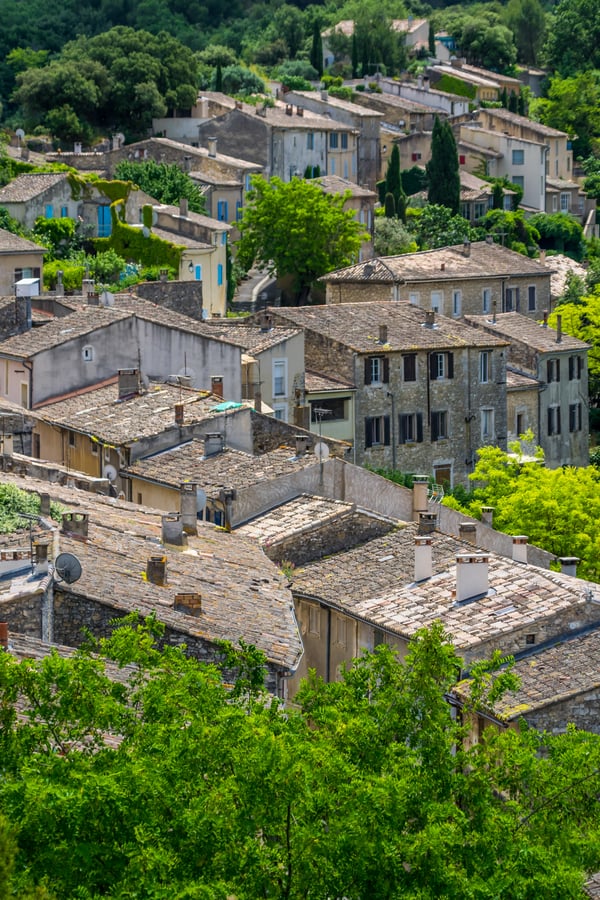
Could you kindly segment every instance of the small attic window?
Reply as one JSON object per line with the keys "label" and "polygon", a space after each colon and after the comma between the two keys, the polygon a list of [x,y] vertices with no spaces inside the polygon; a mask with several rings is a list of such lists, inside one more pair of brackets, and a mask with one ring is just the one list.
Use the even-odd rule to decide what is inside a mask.
{"label": "small attic window", "polygon": [[534,645],[536,642],[536,634],[534,633],[529,633],[525,635],[525,644],[528,645]]}
{"label": "small attic window", "polygon": [[82,348],[82,358],[84,362],[91,362],[94,358],[94,350],[91,345],[87,345]]}

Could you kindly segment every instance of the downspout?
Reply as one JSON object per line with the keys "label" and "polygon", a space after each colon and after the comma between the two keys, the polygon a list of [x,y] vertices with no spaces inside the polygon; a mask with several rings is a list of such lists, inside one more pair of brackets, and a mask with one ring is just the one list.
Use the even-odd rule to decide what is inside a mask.
{"label": "downspout", "polygon": [[33,409],[33,363],[28,360],[23,360],[23,367],[29,371],[29,384],[28,397],[29,409]]}
{"label": "downspout", "polygon": [[327,631],[326,654],[326,670],[325,674],[327,683],[331,682],[330,681],[331,653],[331,608],[327,607]]}

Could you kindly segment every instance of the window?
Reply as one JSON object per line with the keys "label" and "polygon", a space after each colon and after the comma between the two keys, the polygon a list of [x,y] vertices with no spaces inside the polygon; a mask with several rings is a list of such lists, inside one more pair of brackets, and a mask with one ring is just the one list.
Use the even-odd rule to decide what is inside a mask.
{"label": "window", "polygon": [[464,155],[459,155],[459,165],[465,165],[466,163],[466,156]]}
{"label": "window", "polygon": [[336,643],[344,647],[346,646],[347,638],[347,622],[346,618],[338,615],[336,618]]}
{"label": "window", "polygon": [[332,132],[331,134],[330,132],[330,148],[333,149],[337,149],[338,147],[338,135],[336,132]]}
{"label": "window", "polygon": [[462,293],[460,290],[453,290],[452,295],[452,312],[453,316],[457,317],[461,315],[461,311]]}
{"label": "window", "polygon": [[341,149],[343,150],[347,150],[348,148],[348,134],[346,133],[342,133],[340,137],[341,137]]}
{"label": "window", "polygon": [[195,275],[195,280],[198,281],[202,281],[202,266],[198,264],[195,267],[194,271]]}
{"label": "window", "polygon": [[309,633],[316,636],[320,636],[320,622],[321,612],[320,607],[312,605],[309,608]]}
{"label": "window", "polygon": [[415,152],[413,152],[411,157],[413,162],[417,162],[421,160],[422,156],[421,153]]}
{"label": "window", "polygon": [[314,133],[308,132],[307,135],[307,150],[314,150]]}
{"label": "window", "polygon": [[423,421],[421,413],[401,413],[399,416],[399,444],[414,443],[421,443],[423,440]]}
{"label": "window", "polygon": [[448,438],[448,416],[446,411],[437,411],[431,413],[431,438],[432,442]]}
{"label": "window", "polygon": [[68,437],[68,443],[70,447],[75,447],[76,445],[76,436],[74,432],[70,431],[69,430]]}
{"label": "window", "polygon": [[109,204],[97,206],[97,225],[98,237],[103,238],[110,237],[112,229],[111,210]]}
{"label": "window", "polygon": [[245,177],[245,191],[249,191],[251,188],[251,175],[247,174]]}
{"label": "window", "polygon": [[532,285],[528,287],[528,311],[535,311],[536,307],[536,286]]}
{"label": "window", "polygon": [[88,345],[82,348],[82,357],[83,361],[88,362],[94,360],[94,351],[92,346]]}
{"label": "window", "polygon": [[555,193],[552,197],[552,211],[554,212],[558,211],[558,197]]}
{"label": "window", "polygon": [[583,357],[576,355],[569,357],[569,380],[579,380],[581,377],[583,369]]}
{"label": "window", "polygon": [[484,314],[491,312],[491,288],[484,288],[482,292],[482,310]]}
{"label": "window", "polygon": [[384,445],[389,447],[390,441],[390,420],[389,416],[378,416],[374,417],[365,417],[365,448]]}
{"label": "window", "polygon": [[440,291],[431,291],[431,309],[437,313],[442,314],[443,298],[443,293]]}
{"label": "window", "polygon": [[449,352],[441,353],[430,353],[430,380],[448,379],[453,378],[453,353]]}
{"label": "window", "polygon": [[315,410],[326,410],[325,414],[321,414],[322,419],[326,422],[347,420],[348,416],[347,411],[347,406],[348,402],[347,398],[340,397],[338,398],[310,400],[311,412],[311,422],[315,423],[319,423],[319,415]]}
{"label": "window", "polygon": [[61,212],[60,214],[62,218],[64,218],[68,217],[68,210],[67,206],[62,206],[61,208]]}
{"label": "window", "polygon": [[476,220],[482,218],[487,212],[489,208],[488,203],[479,202],[475,202],[475,209],[474,216]]}
{"label": "window", "polygon": [[420,296],[418,292],[410,292],[409,295],[409,303],[418,307],[419,306]]}
{"label": "window", "polygon": [[403,374],[403,380],[406,382],[412,382],[416,381],[416,354],[407,354],[402,356]]}
{"label": "window", "polygon": [[479,383],[488,383],[491,379],[491,351],[481,351],[479,355]]}
{"label": "window", "polygon": [[572,433],[582,431],[582,406],[580,402],[577,402],[569,405],[569,431]]}
{"label": "window", "polygon": [[549,436],[556,435],[560,435],[561,431],[561,412],[559,406],[552,406],[548,408],[547,415],[547,432]]}
{"label": "window", "polygon": [[525,415],[522,411],[516,414],[516,435],[519,436],[525,433]]}
{"label": "window", "polygon": [[524,149],[512,149],[512,165],[524,165]]}
{"label": "window", "polygon": [[222,286],[223,284],[223,266],[220,262],[217,266],[217,282],[218,286]]}
{"label": "window", "polygon": [[504,312],[519,311],[520,301],[520,293],[519,288],[513,288],[505,288],[505,305]]}
{"label": "window", "polygon": [[365,385],[374,384],[384,384],[389,382],[389,359],[386,357],[369,357],[365,359]]}
{"label": "window", "polygon": [[548,383],[560,381],[560,359],[556,358],[547,361],[547,381]]}
{"label": "window", "polygon": [[273,360],[273,396],[281,397],[287,395],[287,360]]}
{"label": "window", "polygon": [[99,453],[99,446],[97,442],[97,441],[90,439],[90,450],[92,455],[96,455],[96,457]]}
{"label": "window", "polygon": [[560,208],[561,212],[569,213],[570,205],[570,196],[568,192],[561,192],[560,197]]}
{"label": "window", "polygon": [[49,219],[53,218],[53,205],[48,203],[45,207],[45,219]]}
{"label": "window", "polygon": [[217,203],[217,219],[220,221],[228,221],[228,202],[225,200],[219,200]]}
{"label": "window", "polygon": [[489,441],[493,439],[494,435],[494,409],[481,409],[481,437],[483,441]]}
{"label": "window", "polygon": [[287,405],[283,404],[273,404],[273,410],[274,418],[280,421],[287,422]]}
{"label": "window", "polygon": [[525,635],[525,644],[528,645],[534,645],[536,642],[536,634],[534,633],[529,633]]}

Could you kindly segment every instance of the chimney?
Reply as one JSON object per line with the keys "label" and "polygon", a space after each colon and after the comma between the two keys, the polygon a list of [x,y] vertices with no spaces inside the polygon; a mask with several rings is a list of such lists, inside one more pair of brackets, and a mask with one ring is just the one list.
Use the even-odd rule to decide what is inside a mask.
{"label": "chimney", "polygon": [[14,451],[14,437],[12,433],[4,433],[0,438],[0,442],[2,446],[2,454],[6,456],[12,456]]}
{"label": "chimney", "polygon": [[299,457],[303,456],[308,450],[309,441],[308,437],[304,436],[296,436],[295,442],[296,452],[296,456]]}
{"label": "chimney", "polygon": [[202,611],[202,601],[200,593],[180,593],[175,595],[174,602],[174,610],[187,615],[191,615],[195,617],[199,617]]}
{"label": "chimney", "polygon": [[496,325],[497,318],[496,320],[497,308],[497,302],[494,298],[492,306],[493,310],[492,323]]}
{"label": "chimney", "polygon": [[184,156],[183,161],[183,169],[185,173],[189,173],[191,170],[191,166],[192,158],[189,156]]}
{"label": "chimney", "polygon": [[570,576],[577,577],[577,565],[581,560],[577,557],[572,556],[570,557],[559,557],[559,561],[561,566],[561,574]]}
{"label": "chimney", "polygon": [[64,275],[63,270],[57,270],[57,279],[55,291],[55,297],[64,297],[64,286],[63,279]]}
{"label": "chimney", "polygon": [[82,279],[82,295],[86,300],[89,305],[89,295],[95,293],[95,283],[93,279],[87,278]]}
{"label": "chimney", "polygon": [[182,217],[187,218],[188,214],[188,198],[182,197],[179,201],[179,215]]}
{"label": "chimney", "polygon": [[493,236],[489,234],[488,234],[485,239],[486,243],[490,245],[491,245],[494,243]]}
{"label": "chimney", "polygon": [[179,513],[174,512],[166,514],[161,517],[162,525],[162,543],[177,546],[183,546],[186,542],[184,536],[182,519]]}
{"label": "chimney", "polygon": [[87,292],[87,305],[97,307],[100,305],[99,293],[95,291]]}
{"label": "chimney", "polygon": [[35,554],[34,575],[43,575],[48,573],[49,569],[48,559],[49,545],[49,541],[36,541],[34,544]]}
{"label": "chimney", "polygon": [[379,344],[387,344],[388,340],[388,327],[384,324],[379,324]]}
{"label": "chimney", "polygon": [[440,270],[443,271],[445,271],[445,262],[441,262],[440,266]]}
{"label": "chimney", "polygon": [[271,330],[273,326],[273,322],[272,315],[266,311],[264,311],[259,315],[259,320],[260,328],[262,332],[267,332]]}
{"label": "chimney", "polygon": [[8,622],[0,622],[0,645],[4,650],[8,650],[9,631]]}
{"label": "chimney", "polygon": [[167,582],[167,556],[153,556],[148,559],[146,567],[146,577],[147,581],[158,586],[165,586]]}
{"label": "chimney", "polygon": [[184,403],[176,403],[174,408],[175,412],[175,421],[176,425],[182,426],[184,423]]}
{"label": "chimney", "polygon": [[480,553],[460,554],[456,556],[456,602],[460,603],[486,594],[489,588],[488,568],[489,562],[489,555]]}
{"label": "chimney", "polygon": [[493,519],[494,507],[488,506],[481,506],[481,518],[482,524],[489,526],[490,528],[493,527]]}
{"label": "chimney", "polygon": [[139,370],[135,368],[131,369],[118,369],[118,399],[121,400],[140,394],[140,387]]}
{"label": "chimney", "polygon": [[209,158],[215,158],[217,151],[217,137],[207,137],[208,153]]}
{"label": "chimney", "polygon": [[204,119],[208,118],[209,111],[208,102],[208,98],[204,97],[200,97],[198,101],[199,116]]}
{"label": "chimney", "polygon": [[459,536],[461,539],[473,544],[477,543],[476,542],[476,526],[474,523],[464,522],[460,522],[459,525]]}
{"label": "chimney", "polygon": [[162,284],[168,281],[168,269],[161,268],[159,271],[159,280]]}
{"label": "chimney", "polygon": [[207,457],[215,455],[223,451],[224,443],[223,435],[220,433],[207,433],[204,437],[204,456]]}
{"label": "chimney", "polygon": [[415,541],[414,572],[414,582],[420,582],[433,576],[432,544],[433,542],[431,536],[416,536]]}
{"label": "chimney", "polygon": [[435,325],[435,310],[425,310],[425,327],[433,329]]}
{"label": "chimney", "polygon": [[285,108],[286,115],[291,116],[293,115],[293,106],[289,104],[286,104],[286,110]]}
{"label": "chimney", "polygon": [[259,413],[263,412],[262,411],[262,397],[260,389],[256,388],[254,392],[254,410]]}
{"label": "chimney", "polygon": [[72,512],[66,512],[62,514],[62,526],[61,530],[63,534],[67,534],[82,539],[87,539],[88,535],[89,521],[89,515],[86,513]]}
{"label": "chimney", "polygon": [[524,535],[515,535],[512,539],[513,544],[512,551],[512,560],[523,563],[527,563],[527,551],[528,537]]}
{"label": "chimney", "polygon": [[426,513],[420,512],[418,520],[419,524],[418,529],[418,535],[428,535],[434,533],[437,527],[437,513]]}
{"label": "chimney", "polygon": [[186,534],[197,534],[197,484],[190,482],[185,482],[180,485],[180,514],[183,530]]}
{"label": "chimney", "polygon": [[420,513],[428,513],[428,476],[424,475],[415,475],[413,479],[413,520],[418,522],[420,519]]}
{"label": "chimney", "polygon": [[562,315],[557,313],[556,320],[556,342],[561,344],[562,340]]}
{"label": "chimney", "polygon": [[548,327],[548,310],[544,310],[543,313],[543,327],[546,328]]}
{"label": "chimney", "polygon": [[539,255],[539,262],[541,265],[545,265],[546,259],[546,251],[544,250],[540,250]]}
{"label": "chimney", "polygon": [[321,100],[326,101],[328,101],[328,90],[326,89],[321,89],[320,94]]}
{"label": "chimney", "polygon": [[27,296],[17,296],[15,299],[15,322],[18,334],[31,330],[32,326],[32,320],[31,297]]}
{"label": "chimney", "polygon": [[471,247],[470,241],[466,240],[463,243],[463,255],[466,257],[470,257]]}
{"label": "chimney", "polygon": [[50,496],[48,493],[40,493],[40,516],[50,516],[51,505]]}
{"label": "chimney", "polygon": [[296,111],[298,116],[302,117],[304,113],[304,112],[303,108],[301,106],[297,106],[297,110]]}
{"label": "chimney", "polygon": [[211,376],[211,393],[212,393],[222,399],[224,395],[223,390],[223,376]]}
{"label": "chimney", "polygon": [[219,497],[223,505],[225,516],[224,526],[227,531],[231,531],[231,527],[233,508],[233,503],[237,497],[236,489],[222,489],[220,493]]}

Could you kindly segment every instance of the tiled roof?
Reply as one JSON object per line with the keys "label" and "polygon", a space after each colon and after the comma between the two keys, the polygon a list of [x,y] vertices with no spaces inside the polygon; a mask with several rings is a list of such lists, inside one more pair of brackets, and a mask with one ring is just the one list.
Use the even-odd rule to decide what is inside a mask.
{"label": "tiled roof", "polygon": [[226,321],[212,320],[208,325],[214,333],[215,337],[227,339],[236,343],[252,354],[259,354],[292,338],[301,333],[302,329],[282,326],[276,326],[265,330],[258,326],[234,323],[230,324]]}
{"label": "tiled roof", "polygon": [[169,242],[176,246],[194,250],[192,249],[212,250],[212,245],[207,242],[200,241],[179,232],[169,231],[163,228],[153,225],[151,230],[152,234],[164,241]]}
{"label": "tiled roof", "polygon": [[309,100],[322,102],[323,106],[323,115],[326,115],[328,106],[348,112],[358,117],[371,118],[381,118],[382,114],[376,111],[335,96],[329,94],[325,97],[321,97],[320,93],[312,91],[305,91],[293,90],[293,96]]}
{"label": "tiled roof", "polygon": [[48,253],[47,249],[38,245],[33,242],[0,228],[0,254],[37,253]]}
{"label": "tiled roof", "polygon": [[492,81],[499,78],[503,84],[514,84],[515,89],[519,90],[523,84],[519,79],[510,77],[505,75],[499,75],[490,70],[483,68],[464,63],[459,66],[455,67],[459,71],[464,71],[484,77],[489,77]]}
{"label": "tiled roof", "polygon": [[[442,316],[435,316],[435,328],[425,326],[426,316],[424,311],[406,302],[379,301],[375,302],[332,304],[319,306],[288,308],[279,308],[271,310],[277,319],[282,319],[316,333],[321,334],[359,353],[382,353],[422,349],[458,348],[472,346],[500,346],[508,342],[483,333],[464,324]],[[379,342],[379,325],[387,325],[387,341],[384,345]]]}
{"label": "tiled roof", "polygon": [[[546,145],[542,135],[540,135],[538,140],[523,137],[499,131],[491,128],[484,128],[479,125],[467,123],[463,126],[465,130],[461,132],[463,134],[471,132],[473,134],[482,134],[486,136],[491,143],[497,143],[498,139],[510,142],[517,141],[521,144],[529,145],[532,147],[542,147]],[[479,147],[475,142],[474,147],[483,151],[484,147]]]}
{"label": "tiled roof", "polygon": [[508,366],[507,367],[506,372],[507,390],[518,390],[529,389],[538,390],[542,383],[534,377],[518,371]]}
{"label": "tiled roof", "polygon": [[[413,100],[389,93],[376,93],[357,91],[355,101],[358,104],[378,109],[385,115],[386,107],[402,109],[422,113],[432,113],[432,108]],[[381,128],[385,128],[385,122],[382,122]],[[356,83],[365,84],[362,80]]]}
{"label": "tiled roof", "polygon": [[204,441],[193,440],[159,454],[135,462],[126,470],[129,475],[173,487],[178,489],[183,482],[189,481],[197,484],[210,497],[216,497],[222,489],[241,489],[289,475],[307,467],[318,465],[318,461],[312,452],[297,457],[295,449],[285,447],[257,456],[229,448],[208,457],[204,457]]}
{"label": "tiled roof", "polygon": [[305,375],[305,388],[308,393],[327,392],[352,391],[356,390],[356,386],[348,382],[341,381],[334,378],[306,370]]}
{"label": "tiled roof", "polygon": [[[198,522],[199,536],[188,536],[187,552],[161,545],[161,512],[26,477],[14,477],[4,473],[3,478],[26,490],[49,493],[52,499],[71,509],[88,512],[90,517],[88,541],[82,541],[60,534],[60,552],[73,552],[82,563],[82,578],[68,589],[70,593],[88,597],[119,612],[139,611],[144,616],[156,611],[158,619],[176,631],[206,641],[226,639],[236,643],[240,637],[264,651],[268,659],[280,667],[295,669],[302,652],[301,640],[296,623],[291,595],[283,578],[255,542]],[[167,586],[159,587],[142,578],[149,556],[167,555]],[[202,598],[202,612],[198,618],[176,612],[172,606],[176,593],[199,592]]]}
{"label": "tiled roof", "polygon": [[336,175],[326,175],[315,179],[325,193],[343,193],[349,190],[353,197],[364,197],[377,198],[377,193],[355,183]]}
{"label": "tiled roof", "polygon": [[[287,104],[287,107],[292,106],[292,114],[287,113],[285,102],[276,101],[274,107],[266,107],[264,116],[261,120],[274,127],[293,130],[310,131],[322,131],[329,132],[333,131],[354,133],[355,129],[351,126],[338,122],[324,115],[315,113],[303,107],[301,115],[297,113],[298,104]],[[243,103],[242,110],[245,115],[252,116],[257,116],[257,108]]]}
{"label": "tiled roof", "polygon": [[486,114],[509,123],[511,127],[518,128],[522,127],[526,129],[531,129],[537,131],[542,137],[563,138],[569,137],[566,133],[530,119],[524,116],[518,115],[506,109],[495,108],[486,110]]}
{"label": "tiled roof", "polygon": [[596,630],[587,634],[565,638],[552,646],[535,648],[516,661],[512,670],[520,679],[520,689],[506,695],[496,708],[502,717],[509,720],[577,695],[600,688],[600,631]]}
{"label": "tiled roof", "polygon": [[473,152],[492,159],[499,159],[503,158],[503,154],[499,151],[494,150],[488,147],[487,148],[465,140],[460,136],[457,141],[457,145],[459,149],[463,149],[469,152]]}
{"label": "tiled roof", "polygon": [[0,206],[6,203],[13,203],[26,202],[33,199],[58,184],[67,180],[67,173],[37,173],[23,174],[17,177],[0,189]]}
{"label": "tiled roof", "polygon": [[597,874],[592,875],[585,885],[584,890],[588,896],[594,900],[600,900],[600,873],[595,873]]}
{"label": "tiled roof", "polygon": [[324,497],[302,495],[271,510],[263,515],[236,529],[236,533],[255,540],[264,546],[285,539],[289,539],[292,534],[305,534],[308,529],[313,530],[325,524],[338,520],[341,515],[353,511],[353,504]]}
{"label": "tiled roof", "polygon": [[411,282],[427,280],[441,280],[525,276],[551,274],[551,263],[548,268],[537,261],[495,243],[481,241],[471,243],[467,254],[462,244],[443,248],[388,257],[380,257],[362,262],[330,273],[321,279],[326,282],[359,282],[368,281],[378,283]]}
{"label": "tiled roof", "polygon": [[148,391],[119,401],[117,382],[102,387],[83,390],[68,398],[38,406],[36,411],[39,418],[67,429],[94,436],[104,443],[121,446],[146,437],[150,437],[170,429],[178,430],[175,421],[175,404],[183,403],[185,425],[207,421],[207,429],[210,430],[210,421],[223,415],[213,410],[223,401],[213,395],[172,384],[151,384]]}
{"label": "tiled roof", "polygon": [[538,352],[557,352],[589,349],[590,345],[563,332],[561,342],[557,342],[557,331],[516,312],[496,314],[495,321],[489,316],[466,316],[465,320],[501,337],[524,343]]}
{"label": "tiled roof", "polygon": [[[214,157],[209,157],[209,153],[208,148],[196,147],[167,138],[159,137],[154,137],[141,141],[125,146],[120,150],[133,150],[146,147],[148,143],[154,144],[176,150],[180,150],[187,156],[206,159],[213,158],[223,165],[228,165],[235,168],[251,171],[259,171],[260,167],[253,163],[217,152]],[[200,174],[197,172],[190,172],[189,175]]]}
{"label": "tiled roof", "polygon": [[448,74],[455,78],[477,86],[499,88],[499,83],[492,77],[493,73],[487,71],[485,76],[481,75],[474,71],[470,71],[465,68],[441,64],[443,65],[435,65],[431,67],[431,71],[437,74],[443,75]]}
{"label": "tiled roof", "polygon": [[[182,216],[179,206],[164,204],[155,204],[153,208],[158,213],[166,213],[172,216],[176,219],[181,219],[184,221],[189,221],[202,226],[210,230],[222,232],[229,232],[232,230],[229,224],[208,216],[195,212],[189,211],[186,216]],[[182,237],[184,235],[177,235]]]}

